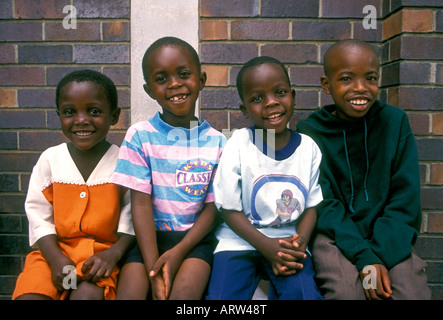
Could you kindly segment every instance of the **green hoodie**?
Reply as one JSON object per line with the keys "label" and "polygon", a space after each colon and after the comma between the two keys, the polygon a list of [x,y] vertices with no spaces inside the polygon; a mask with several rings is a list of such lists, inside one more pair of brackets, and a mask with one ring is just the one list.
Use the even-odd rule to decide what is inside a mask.
{"label": "green hoodie", "polygon": [[384,265],[389,269],[408,257],[411,253],[411,247],[419,233],[421,223],[420,182],[416,143],[406,113],[401,109],[376,101],[364,118],[354,122],[345,121],[333,115],[336,105],[328,105],[310,115],[307,119],[299,122],[297,130],[312,137],[321,149],[323,158],[321,166],[320,184],[322,188],[324,200],[318,208],[317,232],[326,234],[334,240],[345,256],[360,270],[366,265],[379,263]]}

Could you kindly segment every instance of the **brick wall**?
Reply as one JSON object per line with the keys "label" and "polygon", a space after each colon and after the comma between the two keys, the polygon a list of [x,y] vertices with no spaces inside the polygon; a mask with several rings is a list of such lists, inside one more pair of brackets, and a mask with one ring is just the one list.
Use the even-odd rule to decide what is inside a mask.
{"label": "brick wall", "polygon": [[[73,70],[80,68],[88,68],[100,71],[109,76],[117,84],[119,97],[119,106],[123,109],[118,124],[114,126],[108,139],[119,145],[130,122],[129,104],[130,56],[130,0],[98,0],[94,1],[80,0],[1,0],[0,5],[0,178],[0,298],[9,298],[15,285],[16,277],[23,267],[24,255],[29,252],[27,232],[28,228],[23,206],[31,170],[42,151],[48,147],[65,141],[60,129],[59,119],[55,111],[55,87],[61,77]],[[77,29],[64,29],[63,22],[70,12],[63,13],[64,5],[73,5],[77,11]]]}
{"label": "brick wall", "polygon": [[[249,125],[238,109],[240,101],[235,89],[235,80],[242,63],[255,56],[264,55],[274,56],[286,64],[289,69],[291,80],[296,89],[296,110],[290,127],[295,128],[298,121],[323,105],[331,102],[330,98],[321,91],[319,79],[322,73],[321,61],[325,50],[336,40],[354,38],[368,41],[378,48],[382,66],[382,74],[380,96],[381,100],[403,108],[408,114],[417,141],[420,163],[422,190],[423,220],[422,232],[416,246],[419,255],[427,261],[430,287],[434,299],[443,299],[443,205],[443,109],[441,101],[443,97],[443,77],[442,48],[443,14],[441,1],[385,0],[323,0],[319,1],[303,0],[255,0],[235,1],[201,0],[200,38],[201,59],[208,74],[207,86],[201,94],[201,115],[219,130],[239,128]],[[363,20],[370,12],[363,13],[363,9],[367,4],[376,7],[376,29],[364,29]]]}
{"label": "brick wall", "polygon": [[[280,59],[288,66],[291,79],[297,90],[296,109],[291,127],[315,110],[332,100],[320,90],[321,58],[326,50],[336,39],[355,38],[369,41],[379,49],[382,66],[380,99],[402,107],[409,115],[419,150],[422,188],[423,220],[422,234],[416,246],[418,253],[428,261],[429,282],[435,299],[443,299],[443,116],[441,103],[443,80],[442,46],[443,14],[440,0],[415,1],[411,0],[223,0],[200,0],[200,51],[204,69],[208,74],[207,86],[201,94],[201,117],[206,119],[219,130],[248,126],[238,108],[240,102],[235,89],[235,78],[241,66],[246,60],[259,55],[270,55]],[[123,109],[120,121],[112,130],[109,139],[118,144],[129,124],[130,4],[129,0],[97,1],[77,0],[1,0],[0,5],[0,293],[0,298],[9,299],[15,284],[16,277],[23,267],[24,256],[28,252],[27,223],[23,208],[30,172],[41,152],[48,147],[64,141],[54,107],[55,86],[62,76],[73,69],[86,67],[101,71],[110,76],[118,84],[119,104]],[[73,5],[77,10],[77,30],[64,30],[62,23],[67,14],[62,12],[65,5]],[[366,30],[363,26],[363,8],[367,5],[375,6],[377,13],[376,29]]]}

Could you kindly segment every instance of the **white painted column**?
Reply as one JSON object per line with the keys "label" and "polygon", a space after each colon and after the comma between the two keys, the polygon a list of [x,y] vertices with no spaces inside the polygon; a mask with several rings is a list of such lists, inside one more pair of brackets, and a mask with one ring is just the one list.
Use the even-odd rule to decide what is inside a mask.
{"label": "white painted column", "polygon": [[[166,36],[174,36],[183,39],[192,45],[198,52],[199,44],[199,9],[198,0],[131,0],[131,97],[130,101],[131,105],[131,124],[151,118],[157,111],[161,110],[157,103],[148,96],[143,89],[144,82],[141,63],[144,53],[151,43],[160,38]],[[195,113],[198,114],[198,102]]]}

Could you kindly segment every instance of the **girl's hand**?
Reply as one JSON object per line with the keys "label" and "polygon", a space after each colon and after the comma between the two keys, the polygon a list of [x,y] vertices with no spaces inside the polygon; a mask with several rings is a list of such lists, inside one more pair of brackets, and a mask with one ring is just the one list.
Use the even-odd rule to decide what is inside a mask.
{"label": "girl's hand", "polygon": [[109,249],[98,253],[92,256],[85,261],[81,269],[82,273],[86,275],[85,280],[91,282],[95,283],[99,281],[103,278],[108,278],[112,273],[118,261],[118,258],[114,256]]}
{"label": "girl's hand", "polygon": [[63,283],[63,281],[68,274],[64,268],[67,266],[72,266],[71,272],[75,272],[75,263],[70,259],[66,256],[60,252],[60,254],[56,259],[52,259],[51,263],[48,265],[50,265],[52,281],[57,290],[62,291],[66,290],[69,288],[64,288]]}

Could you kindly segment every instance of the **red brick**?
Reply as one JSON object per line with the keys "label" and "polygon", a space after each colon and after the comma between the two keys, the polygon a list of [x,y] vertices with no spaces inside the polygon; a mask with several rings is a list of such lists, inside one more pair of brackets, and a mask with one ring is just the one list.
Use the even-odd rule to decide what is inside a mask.
{"label": "red brick", "polygon": [[413,10],[403,9],[402,12],[402,32],[433,32],[433,22],[434,18],[433,15],[433,11],[429,9],[425,10]]}
{"label": "red brick", "polygon": [[431,167],[430,184],[435,185],[443,185],[443,163],[433,163],[432,162]]}
{"label": "red brick", "polygon": [[129,41],[130,39],[130,26],[128,22],[118,21],[116,22],[107,22],[103,23],[103,40],[106,41]]}
{"label": "red brick", "polygon": [[224,111],[214,110],[201,110],[200,113],[200,120],[206,120],[211,126],[217,130],[221,131],[228,128],[228,113]]}
{"label": "red brick", "polygon": [[211,89],[205,88],[201,93],[200,97],[202,109],[226,109],[237,108],[242,103],[238,95],[237,90],[233,89]]}
{"label": "red brick", "polygon": [[381,21],[377,21],[376,24],[376,29],[365,29],[363,25],[363,21],[354,23],[354,37],[352,38],[370,42],[379,41],[383,40],[382,39],[382,31],[383,27]]}
{"label": "red brick", "polygon": [[77,14],[78,18],[130,18],[130,0],[96,0],[92,1],[88,0],[75,0],[74,4],[77,10]]}
{"label": "red brick", "polygon": [[17,134],[15,131],[11,132],[5,131],[1,131],[0,134],[0,149],[3,150],[17,150]]}
{"label": "red brick", "polygon": [[254,57],[258,56],[258,48],[256,44],[246,43],[202,43],[201,46],[201,55],[200,53],[202,63],[238,63],[242,64]]}
{"label": "red brick", "polygon": [[31,150],[35,151],[44,150],[52,146],[54,146],[67,141],[67,139],[61,131],[48,131],[44,132],[19,132],[19,139],[20,143],[19,148],[21,150]]}
{"label": "red brick", "polygon": [[45,85],[45,74],[44,67],[36,67],[14,66],[7,66],[0,69],[0,85],[5,86],[35,85]]}
{"label": "red brick", "polygon": [[319,97],[318,90],[300,90],[299,88],[295,88],[296,92],[295,104],[295,108],[299,110],[302,109],[317,109],[319,106]]}
{"label": "red brick", "polygon": [[347,18],[364,18],[367,14],[363,13],[363,8],[367,5],[373,5],[376,9],[376,17],[380,17],[381,14],[380,3],[378,0],[344,0],[340,1],[334,0],[322,0],[322,17]]}
{"label": "red brick", "polygon": [[207,76],[206,86],[228,86],[228,73],[229,69],[227,66],[211,65],[203,65],[202,67],[202,71],[206,72]]}
{"label": "red brick", "polygon": [[303,17],[319,17],[319,1],[305,0],[278,0],[278,6],[275,0],[261,0],[261,17],[274,17],[278,18],[285,17],[294,17],[298,18]]}
{"label": "red brick", "polygon": [[0,21],[0,42],[5,41],[42,41],[42,22],[32,22],[10,21]]}
{"label": "red brick", "polygon": [[443,85],[443,64],[437,64],[436,69],[436,81],[435,79],[436,84],[441,85]]}
{"label": "red brick", "polygon": [[55,89],[49,88],[51,89],[18,89],[18,105],[20,108],[35,107],[43,108],[48,107],[54,108],[56,106],[55,99]]}
{"label": "red brick", "polygon": [[12,0],[3,0],[5,1],[0,1],[0,19],[8,19],[13,18],[13,7]]}
{"label": "red brick", "polygon": [[109,77],[114,83],[116,85],[130,85],[130,67],[128,66],[117,67],[112,66],[114,67],[103,67],[103,73]]}
{"label": "red brick", "polygon": [[200,39],[203,40],[224,40],[228,39],[228,22],[224,20],[203,20],[205,21],[200,21]]}
{"label": "red brick", "polygon": [[410,113],[412,114],[408,114],[409,119],[413,133],[416,135],[425,135],[429,134],[430,129],[429,128],[429,118],[430,120],[429,114],[417,113]]}
{"label": "red brick", "polygon": [[42,111],[26,110],[22,110],[0,109],[0,128],[3,129],[33,128],[45,128],[45,113]]}
{"label": "red brick", "polygon": [[345,39],[349,39],[351,36],[351,24],[346,21],[324,21],[319,20],[315,21],[293,21],[292,36],[293,40],[325,40],[336,41]]}
{"label": "red brick", "polygon": [[443,88],[416,87],[399,87],[398,101],[398,105],[404,109],[411,110],[441,110],[441,98],[443,95]]}
{"label": "red brick", "polygon": [[[26,171],[31,172],[39,157],[39,153],[35,153],[13,152],[12,151],[5,153],[0,153],[0,166],[2,169],[2,171],[17,171],[17,167],[21,171]],[[0,210],[1,213],[6,211]]]}
{"label": "red brick", "polygon": [[216,0],[206,0],[204,1],[200,1],[200,10],[201,16],[206,17],[254,17],[258,15],[258,0],[226,0],[222,1]]}
{"label": "red brick", "polygon": [[0,47],[0,63],[4,64],[9,63],[16,63],[15,46],[11,44],[1,44]]}
{"label": "red brick", "polygon": [[385,40],[393,37],[401,33],[402,16],[402,12],[400,11],[396,13],[387,18],[383,21],[383,40]]}
{"label": "red brick", "polygon": [[14,107],[17,105],[16,96],[16,90],[14,89],[0,89],[0,108],[10,107]]}
{"label": "red brick", "polygon": [[432,233],[443,233],[443,213],[439,213],[432,212],[428,213],[428,225],[427,232]]}
{"label": "red brick", "polygon": [[254,21],[246,20],[244,21],[233,21],[231,24],[231,39],[234,40],[287,40],[289,36],[289,22],[285,21],[267,21]]}
{"label": "red brick", "polygon": [[317,45],[313,44],[288,44],[266,44],[262,46],[261,50],[261,54],[266,56],[270,56],[274,57],[284,63],[303,63],[318,62],[318,49]]}
{"label": "red brick", "polygon": [[424,209],[428,209],[433,210],[443,208],[443,187],[422,187],[421,190],[421,196],[422,208]]}
{"label": "red brick", "polygon": [[71,4],[71,0],[15,0],[15,17],[21,19],[34,19],[45,18],[50,19],[63,18],[67,15],[63,13],[63,8],[67,5]]}
{"label": "red brick", "polygon": [[290,68],[290,75],[291,83],[297,86],[316,86],[321,87],[320,78],[323,74],[323,66],[297,66]]}
{"label": "red brick", "polygon": [[45,40],[48,41],[100,41],[100,22],[77,22],[77,29],[66,29],[63,27],[61,22],[49,23],[45,23]]}
{"label": "red brick", "polygon": [[417,143],[418,157],[420,161],[443,161],[443,139],[437,138],[438,139],[429,138],[425,138],[417,137],[416,140]]}
{"label": "red brick", "polygon": [[74,46],[74,63],[101,63],[105,64],[116,63],[129,63],[130,59],[129,45],[124,44],[88,45],[79,44]]}
{"label": "red brick", "polygon": [[432,133],[436,135],[443,135],[443,115],[442,113],[432,114]]}
{"label": "red brick", "polygon": [[37,45],[18,45],[18,59],[19,63],[46,63],[44,64],[53,63],[73,63],[72,45],[47,45],[39,44]]}
{"label": "red brick", "polygon": [[440,60],[443,55],[443,38],[439,37],[407,36],[403,36],[401,42],[401,58],[406,59],[416,59],[420,60],[431,59],[436,59]]}

